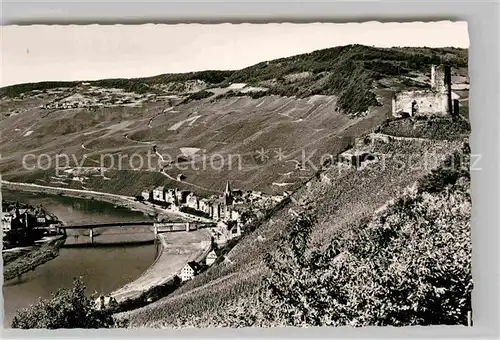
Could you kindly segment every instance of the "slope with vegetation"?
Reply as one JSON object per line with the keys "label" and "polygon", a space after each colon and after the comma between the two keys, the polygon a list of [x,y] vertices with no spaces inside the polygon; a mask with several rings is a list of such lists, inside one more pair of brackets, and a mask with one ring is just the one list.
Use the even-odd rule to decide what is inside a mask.
{"label": "slope with vegetation", "polygon": [[471,304],[472,287],[470,221],[471,214],[470,177],[461,153],[455,153],[444,166],[422,179],[415,188],[398,199],[382,211],[363,222],[337,233],[326,249],[319,251],[310,243],[310,237],[316,218],[306,209],[289,223],[287,236],[276,252],[266,255],[265,260],[270,273],[264,280],[258,295],[251,299],[241,299],[228,310],[201,321],[208,325],[224,324],[230,326],[345,326],[389,325],[398,326],[444,324],[449,325],[467,325]]}
{"label": "slope with vegetation", "polygon": [[[354,138],[370,132],[391,116],[391,91],[402,87],[421,86],[428,77],[431,64],[447,61],[455,67],[454,71],[467,75],[467,50],[448,48],[380,48],[358,45],[347,45],[260,63],[237,71],[206,71],[132,79],[109,79],[86,82],[49,82],[15,85],[0,89],[2,122],[0,129],[0,170],[6,180],[93,190],[136,196],[145,188],[163,185],[191,190],[205,196],[221,191],[228,177],[238,188],[280,194],[284,189],[293,191],[315,172],[301,166],[302,150],[308,155],[316,151],[311,161],[318,166],[320,154],[326,153],[337,154],[349,146]],[[158,157],[153,153],[152,161],[154,169],[148,169],[147,161],[153,147],[161,154],[171,156],[175,165],[164,174],[159,172]],[[85,171],[55,174],[55,158],[61,155],[71,155],[70,159],[60,161],[75,169],[82,163]],[[23,156],[45,154],[38,167],[29,170],[23,166]],[[50,108],[46,106],[70,98],[82,107],[69,109]],[[241,155],[242,165],[236,172],[229,169],[227,160],[233,155]],[[110,154],[114,155],[115,168],[104,171],[99,167],[101,157],[108,159]],[[181,151],[187,147],[200,150],[180,168],[176,167],[186,158]],[[259,162],[256,150],[267,149],[269,157],[266,162]],[[209,162],[213,155],[222,155],[226,163],[219,168],[217,157],[214,167]],[[138,159],[131,165],[131,154],[142,156],[142,167]],[[264,88],[268,91],[244,92],[248,88]],[[36,165],[35,159],[28,158],[29,167]],[[182,183],[174,180],[178,175],[186,179]],[[133,101],[132,105],[126,104],[126,97]],[[287,157],[273,157],[279,152]],[[118,154],[124,156],[123,162],[118,160]],[[248,84],[240,91],[237,86]]]}
{"label": "slope with vegetation", "polygon": [[[449,62],[454,68],[467,67],[467,50],[455,48],[378,48],[361,45],[346,45],[260,63],[240,70],[230,71],[206,71],[176,74],[167,74],[144,78],[126,79],[108,79],[87,82],[91,85],[104,88],[117,88],[136,93],[162,93],[158,86],[166,84],[182,84],[188,81],[200,81],[211,87],[227,86],[233,83],[246,83],[258,86],[270,87],[270,93],[262,92],[262,95],[275,94],[285,96],[305,97],[318,94],[323,95],[335,95],[339,97],[340,108],[350,114],[365,112],[370,106],[377,105],[377,101],[373,93],[374,81],[396,76],[405,76],[413,72],[428,72],[429,65]],[[16,85],[0,88],[0,96],[14,97],[26,92],[56,88],[70,88],[78,86],[81,82],[45,82]],[[193,95],[190,99],[200,99],[207,96],[207,92],[203,90],[199,94]],[[305,76],[292,77],[301,73]]]}
{"label": "slope with vegetation", "polygon": [[[430,171],[415,170],[424,163],[414,164],[416,169],[399,170],[389,161],[381,168],[366,168],[362,170],[333,168],[321,173],[271,211],[252,228],[248,229],[244,237],[210,269],[159,301],[136,310],[111,316],[109,311],[97,311],[91,304],[91,299],[81,297],[84,289],[77,283],[72,291],[62,290],[49,301],[42,301],[17,315],[12,324],[14,328],[38,328],[78,327],[83,328],[125,326],[136,327],[279,326],[333,326],[466,324],[471,307],[472,288],[470,222],[471,206],[468,144],[458,140],[452,142],[436,141],[406,143],[400,141],[373,143],[371,147],[391,156],[390,149],[411,154],[423,149],[442,155],[440,166]],[[354,199],[362,192],[366,193],[358,206]],[[383,183],[376,180],[389,175],[393,178]],[[82,313],[87,315],[86,321],[80,320]]]}
{"label": "slope with vegetation", "polygon": [[96,306],[94,300],[90,297],[85,295],[85,286],[81,280],[75,280],[71,288],[63,288],[52,294],[51,299],[41,299],[35,304],[19,312],[14,318],[12,322],[12,328],[29,329],[48,329],[71,328],[113,328],[125,325],[116,322],[112,316],[110,310],[105,309],[101,310]]}
{"label": "slope with vegetation", "polygon": [[[68,135],[73,141],[57,141],[57,148],[88,154],[97,159],[102,152],[129,151],[146,153],[154,144],[160,154],[188,145],[224,155],[238,153],[251,162],[243,170],[188,173],[186,182],[178,184],[189,188],[189,180],[214,191],[230,178],[247,190],[277,180],[272,176],[289,171],[309,179],[292,186],[293,194],[248,227],[243,237],[226,249],[215,265],[164,298],[141,308],[116,315],[117,320],[128,320],[131,327],[155,327],[281,325],[414,325],[463,323],[470,306],[470,204],[468,172],[459,166],[470,151],[464,148],[464,137],[470,131],[466,120],[390,121],[380,126],[390,115],[390,91],[397,88],[422,86],[417,78],[428,73],[431,65],[446,61],[456,68],[467,67],[467,50],[448,48],[378,48],[356,45],[348,45],[262,63],[237,71],[212,71],[134,79],[103,80],[89,83],[95,86],[120,88],[135,92],[148,91],[164,94],[180,91],[186,101],[164,112],[165,105],[152,104],[143,110],[102,111],[92,116],[112,117],[112,121],[95,123],[100,129],[98,134],[92,135],[93,124]],[[260,147],[272,150],[283,147],[292,162],[302,149],[315,149],[336,156],[348,148],[374,156],[363,167],[345,166],[333,160],[314,173],[285,167],[286,162],[257,163],[252,153]],[[128,181],[94,176],[87,183],[122,190],[129,189],[130,178],[142,186],[165,183],[175,184],[158,172],[146,173],[125,169]],[[0,95],[16,96],[33,88],[72,87],[75,83],[41,83],[1,89]],[[243,96],[237,91],[211,96],[210,89],[225,88],[234,82],[269,89]],[[41,152],[40,139],[33,139],[29,147]],[[447,158],[461,160],[452,167],[442,165]],[[196,91],[188,92],[186,82],[197,81]],[[20,154],[19,143],[9,143],[5,146]],[[124,119],[130,124],[120,130],[115,126]],[[385,139],[383,133],[400,138]],[[46,144],[55,151],[54,140]],[[377,138],[369,133],[375,130],[379,133]],[[50,182],[51,174],[42,178]],[[12,172],[20,180],[23,175]]]}
{"label": "slope with vegetation", "polygon": [[[159,302],[119,316],[129,320],[131,326],[166,327],[206,326],[295,325],[351,325],[386,324],[394,325],[463,323],[465,315],[470,309],[470,233],[469,229],[470,203],[468,170],[462,157],[470,151],[462,149],[462,139],[450,141],[437,140],[374,142],[371,151],[386,155],[385,161],[362,169],[333,167],[314,178],[266,217],[229,252],[220,263]],[[440,165],[448,155],[455,154],[459,161],[431,172],[429,160],[424,157],[430,152]],[[412,167],[402,168],[397,155],[412,156]],[[285,247],[275,248],[284,242]],[[413,191],[402,190],[413,187]]]}

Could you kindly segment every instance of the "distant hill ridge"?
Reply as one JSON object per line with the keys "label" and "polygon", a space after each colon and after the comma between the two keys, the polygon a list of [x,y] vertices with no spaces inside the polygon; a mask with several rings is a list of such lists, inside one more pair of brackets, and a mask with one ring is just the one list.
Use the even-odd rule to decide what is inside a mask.
{"label": "distant hill ridge", "polygon": [[[172,74],[164,74],[150,77],[127,79],[123,78],[88,81],[89,85],[107,88],[117,88],[136,93],[165,93],[158,85],[173,83],[179,83],[198,80],[206,83],[207,87],[224,87],[234,83],[245,83],[250,85],[267,87],[270,91],[262,92],[256,96],[273,95],[305,97],[313,95],[335,95],[339,97],[339,107],[345,112],[351,114],[366,111],[370,106],[379,105],[372,90],[375,81],[388,77],[402,76],[414,72],[427,72],[429,65],[447,62],[457,68],[468,66],[468,49],[450,48],[429,48],[425,47],[413,48],[379,48],[355,44],[330,48],[289,57],[263,62],[238,70],[221,71],[217,70]],[[0,97],[15,97],[21,94],[35,90],[41,91],[56,88],[68,88],[80,86],[83,81],[50,81],[44,82],[20,84],[0,88]]]}

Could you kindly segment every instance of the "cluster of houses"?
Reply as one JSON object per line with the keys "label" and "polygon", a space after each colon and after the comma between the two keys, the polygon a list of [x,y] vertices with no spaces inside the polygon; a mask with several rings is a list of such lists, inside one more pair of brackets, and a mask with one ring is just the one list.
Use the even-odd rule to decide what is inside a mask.
{"label": "cluster of houses", "polygon": [[131,93],[126,93],[119,89],[102,89],[95,87],[89,87],[86,92],[76,93],[61,99],[57,99],[49,103],[40,105],[40,109],[70,109],[83,108],[96,109],[99,107],[108,107],[140,104],[143,100],[148,99],[151,95],[142,95]]}
{"label": "cluster of houses", "polygon": [[213,196],[209,198],[200,198],[190,191],[166,188],[164,186],[160,186],[153,189],[142,192],[142,197],[146,200],[162,204],[172,211],[180,211],[182,207],[187,207],[193,209],[214,220],[221,220],[225,219],[238,220],[238,213],[231,208],[240,201],[241,194],[241,190],[231,190],[229,182],[227,182],[224,194],[220,196]]}
{"label": "cluster of houses", "polygon": [[226,240],[241,235],[240,213],[234,209],[235,204],[241,202],[242,194],[240,190],[232,190],[228,181],[223,194],[219,196],[215,195],[209,198],[200,198],[194,193],[190,191],[166,188],[162,185],[151,190],[146,190],[142,192],[142,198],[155,204],[161,205],[172,211],[180,211],[211,219],[217,222],[217,227],[212,231],[217,239],[222,236]]}
{"label": "cluster of houses", "polygon": [[4,235],[13,229],[30,228],[28,229],[37,228],[49,228],[50,226],[48,219],[46,217],[45,213],[37,210],[31,211],[26,208],[17,208],[7,212],[0,212],[0,220],[2,231]]}
{"label": "cluster of houses", "polygon": [[[261,204],[278,203],[290,193],[286,192],[281,196],[277,196],[267,195],[261,192],[232,190],[229,182],[227,182],[224,191],[221,195],[214,195],[208,198],[200,198],[190,191],[172,189],[161,186],[148,190],[144,190],[141,194],[142,199],[165,207],[169,210],[176,211],[186,211],[182,208],[189,208],[189,213],[198,212],[202,213],[206,217],[212,219],[217,222],[216,227],[211,229],[212,234],[215,238],[216,244],[219,236],[226,241],[230,239],[241,235],[241,215],[237,210],[237,206],[247,203],[259,203]],[[206,268],[214,264],[219,256],[216,249],[212,248],[201,260],[190,261],[178,272],[178,276],[182,282],[191,280]],[[110,296],[101,296],[95,300],[97,308],[101,309],[117,305],[116,299]]]}
{"label": "cluster of houses", "polygon": [[217,222],[217,228],[213,232],[217,239],[220,237],[226,240],[241,235],[241,214],[238,210],[238,205],[266,201],[280,202],[284,196],[278,196],[267,195],[261,192],[236,190],[232,190],[229,182],[227,182],[224,191],[221,195],[213,195],[208,198],[201,198],[191,191],[168,188],[161,186],[148,190],[144,190],[141,195],[144,200],[164,206],[168,210],[185,212],[212,219]]}
{"label": "cluster of houses", "polygon": [[42,109],[75,109],[81,107],[86,107],[80,103],[76,102],[71,102],[73,103],[67,102],[55,102],[53,103],[46,104],[40,105],[41,110]]}
{"label": "cluster of houses", "polygon": [[[213,195],[207,198],[202,198],[190,191],[168,188],[161,186],[148,190],[144,190],[141,195],[144,200],[164,206],[167,210],[187,212],[209,218],[216,222],[216,227],[211,229],[212,234],[215,240],[219,244],[241,235],[241,229],[242,223],[240,210],[238,206],[242,206],[249,203],[259,205],[275,204],[279,202],[290,193],[286,192],[282,195],[268,195],[263,192],[235,190],[231,189],[230,183],[226,182],[225,189],[221,195]],[[183,282],[192,279],[199,271],[201,265],[196,262],[190,262],[180,271],[179,276]],[[205,259],[205,265],[210,266],[216,261],[217,255],[215,250],[211,250],[207,255]]]}
{"label": "cluster of houses", "polygon": [[3,244],[4,249],[8,249],[17,246],[29,245],[40,239],[45,235],[50,234],[57,234],[57,225],[58,221],[51,216],[46,214],[43,209],[30,207],[24,208],[14,207],[16,208],[7,209],[6,213],[0,208],[0,222],[2,230]]}
{"label": "cluster of houses", "polygon": [[150,190],[143,191],[141,195],[144,200],[162,204],[172,211],[180,211],[182,207],[187,207],[195,210],[216,221],[223,220],[239,220],[239,213],[233,207],[237,205],[264,200],[271,200],[277,203],[281,201],[284,196],[274,196],[265,194],[261,192],[248,191],[244,192],[241,190],[232,190],[228,181],[222,195],[213,195],[208,198],[203,198],[196,196],[196,194],[190,191],[167,188],[163,186],[160,186]]}
{"label": "cluster of houses", "polygon": [[[203,265],[204,264],[193,261],[188,263],[187,263],[182,269],[179,274],[179,278],[184,282],[192,279],[199,273],[203,266]],[[207,255],[205,259],[204,260],[206,266],[211,266],[217,260],[218,256],[214,248]]]}

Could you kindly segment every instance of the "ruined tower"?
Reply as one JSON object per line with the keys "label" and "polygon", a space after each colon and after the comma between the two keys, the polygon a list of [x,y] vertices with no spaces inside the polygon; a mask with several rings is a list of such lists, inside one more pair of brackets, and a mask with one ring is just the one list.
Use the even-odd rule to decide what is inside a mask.
{"label": "ruined tower", "polygon": [[444,67],[444,84],[446,88],[447,102],[448,113],[451,115],[453,114],[452,92],[451,87],[451,82],[452,84],[451,77],[451,66],[447,63]]}
{"label": "ruined tower", "polygon": [[451,65],[446,64],[444,65],[431,65],[430,84],[430,88],[424,89],[413,89],[405,91],[400,91],[393,94],[392,103],[392,114],[397,117],[430,115],[441,115],[456,114],[459,109],[458,99],[461,97],[452,91]]}
{"label": "ruined tower", "polygon": [[436,67],[435,65],[431,65],[431,89],[434,89],[435,87],[435,77]]}
{"label": "ruined tower", "polygon": [[452,99],[452,95],[451,84],[452,84],[451,77],[451,66],[448,64],[444,64],[446,65],[440,66],[431,65],[431,89],[443,95],[444,105],[448,114],[453,114],[454,110],[454,104]]}
{"label": "ruined tower", "polygon": [[443,93],[447,92],[446,85],[446,67],[445,67],[433,65],[431,67],[431,89],[438,92]]}

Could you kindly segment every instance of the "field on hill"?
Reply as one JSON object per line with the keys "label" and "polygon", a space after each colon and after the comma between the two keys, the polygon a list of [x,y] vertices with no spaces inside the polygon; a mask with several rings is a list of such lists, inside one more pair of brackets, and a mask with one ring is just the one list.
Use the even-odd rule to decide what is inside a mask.
{"label": "field on hill", "polygon": [[[136,196],[146,187],[163,184],[194,190],[203,194],[220,191],[228,178],[238,187],[247,190],[260,190],[273,193],[283,191],[282,183],[291,191],[315,172],[310,166],[300,168],[305,158],[316,164],[323,153],[336,154],[344,150],[357,134],[369,132],[373,125],[387,119],[386,113],[377,108],[365,118],[352,118],[335,111],[337,99],[333,96],[317,96],[305,99],[268,96],[258,99],[244,97],[228,98],[212,101],[205,99],[176,106],[176,111],[160,112],[156,104],[140,108],[123,109],[111,108],[88,112],[83,109],[74,109],[44,115],[44,110],[38,109],[5,119],[2,125],[2,172],[6,179],[14,181],[30,181],[39,184],[59,184],[77,188],[97,189]],[[53,168],[57,157],[63,153],[70,158],[60,158],[60,164],[73,168],[82,163],[86,168],[71,174],[63,169],[57,174]],[[39,166],[48,170],[26,170],[21,167],[25,154],[33,154],[26,164],[36,168],[36,160],[40,159]],[[174,181],[180,173],[185,176],[184,183],[194,183],[195,187]],[[185,148],[195,149],[193,154],[183,155]],[[172,165],[159,162],[160,158],[173,161]],[[258,150],[265,150],[264,158],[259,158]],[[100,164],[106,167],[106,172],[101,171]],[[165,174],[159,173],[164,164]]]}
{"label": "field on hill", "polygon": [[[462,150],[463,140],[452,141],[439,141],[435,140],[419,141],[414,140],[385,142],[376,140],[368,149],[385,155],[384,163],[374,163],[361,170],[332,167],[310,181],[300,189],[253,232],[245,235],[217,266],[213,267],[163,300],[122,316],[129,319],[131,327],[212,326],[216,325],[239,326],[238,321],[231,317],[231,312],[242,317],[242,325],[252,325],[252,320],[237,312],[242,301],[251,301],[246,306],[255,302],[264,279],[270,273],[265,264],[265,253],[275,253],[277,244],[282,244],[287,234],[288,226],[295,217],[305,211],[316,218],[311,232],[309,250],[314,250],[320,253],[345,232],[369,220],[375,211],[387,209],[410,188],[432,171],[425,155],[436,156],[435,168],[451,154]],[[391,157],[399,154],[410,156],[417,161],[411,168],[402,169],[397,160]],[[464,221],[469,222],[465,216]]]}
{"label": "field on hill", "polygon": [[450,62],[455,68],[455,78],[467,82],[467,51],[459,49],[388,49],[349,45],[261,63],[238,71],[211,71],[133,79],[115,79],[86,82],[50,82],[16,85],[0,89],[2,124],[0,128],[0,170],[6,180],[137,195],[145,188],[160,185],[192,190],[202,196],[221,191],[226,180],[234,181],[234,187],[244,190],[257,190],[276,194],[296,189],[318,170],[323,155],[336,155],[351,146],[354,138],[372,131],[391,117],[390,100],[392,91],[402,88],[423,86],[421,81],[428,81],[431,63]]}
{"label": "field on hill", "polygon": [[[118,319],[128,319],[130,327],[146,327],[312,325],[414,325],[463,323],[470,308],[470,179],[465,165],[469,152],[467,50],[451,48],[379,48],[349,45],[261,63],[237,71],[210,71],[132,79],[112,79],[88,82],[52,82],[17,85],[1,89],[0,170],[5,180],[110,192],[132,196],[139,195],[143,189],[161,185],[194,191],[202,197],[221,192],[228,180],[234,189],[261,191],[272,194],[291,193],[262,217],[243,227],[243,235],[226,246],[214,265],[161,300],[141,308],[117,315]],[[453,66],[452,80],[460,89],[460,114],[455,117],[393,118],[390,98],[396,90],[429,88],[431,65],[446,62]]]}

